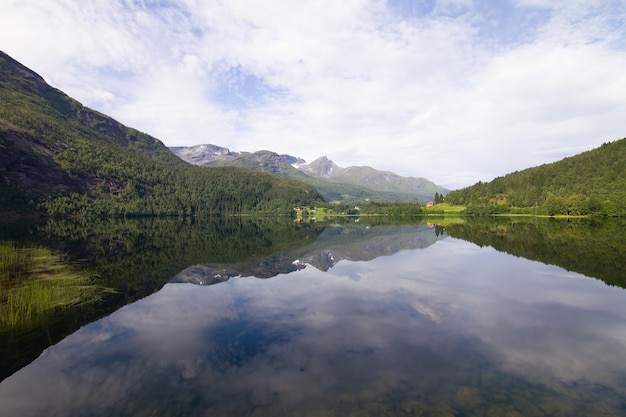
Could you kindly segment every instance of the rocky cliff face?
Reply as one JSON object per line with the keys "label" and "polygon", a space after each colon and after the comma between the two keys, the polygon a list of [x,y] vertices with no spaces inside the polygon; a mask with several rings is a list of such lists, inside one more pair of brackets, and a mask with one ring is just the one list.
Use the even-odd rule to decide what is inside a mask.
{"label": "rocky cliff face", "polygon": [[244,168],[257,169],[275,174],[288,176],[291,171],[296,170],[285,156],[277,154],[273,152],[264,150],[251,153],[243,153],[228,164]]}
{"label": "rocky cliff face", "polygon": [[68,146],[60,141],[52,145],[47,144],[29,133],[16,130],[13,126],[0,121],[0,182],[1,186],[25,191],[26,193],[43,194],[58,192],[80,190],[80,180],[69,175],[53,158],[54,153],[64,149]]}
{"label": "rocky cliff face", "polygon": [[237,152],[231,151],[227,148],[210,144],[205,144],[186,147],[171,147],[170,150],[186,162],[196,165],[209,166],[234,166],[252,169],[257,169],[276,174],[285,174],[293,168],[304,164],[307,162],[300,158],[289,155],[280,155],[274,152],[264,150],[253,152]]}

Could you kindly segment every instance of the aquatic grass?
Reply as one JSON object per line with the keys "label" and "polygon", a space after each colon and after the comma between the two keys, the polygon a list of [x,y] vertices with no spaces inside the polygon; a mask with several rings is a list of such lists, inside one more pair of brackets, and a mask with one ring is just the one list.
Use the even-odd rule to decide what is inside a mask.
{"label": "aquatic grass", "polygon": [[26,251],[18,251],[12,244],[4,242],[0,242],[0,282],[7,280],[18,279],[27,269],[30,256]]}
{"label": "aquatic grass", "polygon": [[48,249],[40,247],[16,247],[11,243],[2,242],[0,246],[0,329],[6,330],[38,324],[43,322],[60,310],[97,301],[106,290],[95,283],[92,277],[78,270],[61,254],[54,253]]}

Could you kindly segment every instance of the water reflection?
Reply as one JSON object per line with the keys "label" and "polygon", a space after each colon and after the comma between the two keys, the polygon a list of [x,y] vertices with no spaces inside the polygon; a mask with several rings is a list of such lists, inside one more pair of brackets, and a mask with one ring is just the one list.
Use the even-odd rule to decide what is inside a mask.
{"label": "water reflection", "polygon": [[531,217],[504,217],[500,218],[468,218],[467,222],[448,225],[445,230],[452,236],[467,240],[482,246],[487,245],[508,253],[548,264],[557,265],[569,270],[602,280],[608,284],[626,288],[626,269],[623,255],[626,251],[626,220],[621,218],[607,219],[590,218],[586,219],[542,219]]}
{"label": "water reflection", "polygon": [[622,415],[626,410],[626,292],[561,268],[527,260],[456,239],[444,238],[422,249],[395,251],[367,262],[344,260],[324,271],[309,267],[280,273],[268,281],[243,276],[210,286],[169,283],[156,293],[83,328],[48,350],[37,360],[0,384],[0,402],[5,416],[52,415],[269,415],[335,416],[346,415],[462,415],[555,416]]}
{"label": "water reflection", "polygon": [[169,281],[173,283],[191,283],[199,285],[212,285],[236,277],[242,277],[270,278],[282,273],[294,272],[311,266],[321,271],[327,271],[343,260],[360,261],[368,261],[383,256],[389,256],[403,250],[426,248],[445,236],[433,232],[432,227],[425,224],[391,226],[387,225],[369,226],[356,226],[350,223],[330,225],[323,228],[315,241],[307,245],[263,258],[233,263],[213,263],[190,266],[177,274]]}

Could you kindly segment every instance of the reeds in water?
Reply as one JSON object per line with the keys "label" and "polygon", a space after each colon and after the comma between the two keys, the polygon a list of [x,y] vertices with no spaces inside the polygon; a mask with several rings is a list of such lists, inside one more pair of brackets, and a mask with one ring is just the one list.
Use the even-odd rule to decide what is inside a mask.
{"label": "reeds in water", "polygon": [[57,311],[81,304],[91,303],[98,300],[104,289],[96,285],[91,277],[79,271],[66,261],[63,255],[56,254],[48,249],[39,247],[16,247],[13,243],[0,242],[0,328],[7,329],[36,325],[45,321]]}

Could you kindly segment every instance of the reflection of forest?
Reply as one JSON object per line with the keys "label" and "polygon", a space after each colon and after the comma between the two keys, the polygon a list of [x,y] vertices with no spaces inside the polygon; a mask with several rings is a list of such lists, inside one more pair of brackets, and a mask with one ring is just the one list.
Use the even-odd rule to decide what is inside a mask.
{"label": "reflection of forest", "polygon": [[490,246],[503,252],[548,264],[556,265],[568,270],[599,279],[610,285],[626,288],[626,271],[624,257],[626,250],[626,221],[622,219],[559,219],[512,217],[513,218],[471,218],[464,224],[449,225],[446,230],[450,236],[466,240],[481,246]]}

